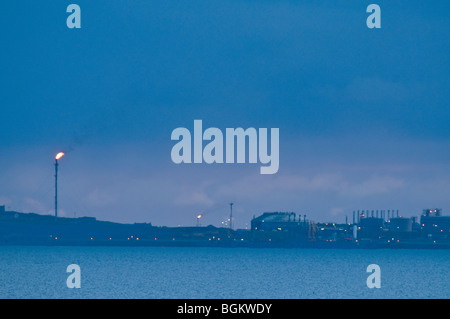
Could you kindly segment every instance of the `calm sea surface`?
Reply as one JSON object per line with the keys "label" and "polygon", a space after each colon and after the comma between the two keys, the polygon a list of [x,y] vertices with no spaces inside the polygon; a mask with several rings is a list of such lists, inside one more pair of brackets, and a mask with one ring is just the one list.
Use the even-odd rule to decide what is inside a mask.
{"label": "calm sea surface", "polygon": [[[354,250],[211,248],[135,247],[26,247],[0,246],[0,298],[211,298],[273,298],[277,299],[314,298],[450,298],[450,250]],[[78,264],[81,269],[81,289],[69,289],[66,285],[67,274],[66,269],[69,264]],[[379,264],[381,271],[381,288],[369,289],[365,282],[370,274],[365,271],[369,264]]]}

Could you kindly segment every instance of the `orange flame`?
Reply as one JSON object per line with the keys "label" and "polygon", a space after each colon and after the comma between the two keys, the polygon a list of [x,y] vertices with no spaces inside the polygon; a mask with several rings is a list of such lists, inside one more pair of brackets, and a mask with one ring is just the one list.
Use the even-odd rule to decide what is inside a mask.
{"label": "orange flame", "polygon": [[200,215],[197,215],[197,219],[200,219],[202,216],[202,214],[198,214]]}
{"label": "orange flame", "polygon": [[61,158],[61,157],[65,155],[63,152],[59,152],[56,156],[55,159],[57,160]]}

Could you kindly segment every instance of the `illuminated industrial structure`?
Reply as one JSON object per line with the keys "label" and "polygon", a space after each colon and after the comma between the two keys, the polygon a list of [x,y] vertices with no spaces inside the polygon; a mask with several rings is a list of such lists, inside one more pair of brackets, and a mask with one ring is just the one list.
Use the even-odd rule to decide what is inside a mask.
{"label": "illuminated industrial structure", "polygon": [[251,229],[232,229],[228,227],[200,226],[199,221],[203,214],[197,214],[197,225],[193,227],[156,227],[149,223],[123,224],[97,220],[93,217],[82,217],[74,218],[60,217],[56,219],[51,215],[44,215],[7,211],[4,206],[0,206],[0,245],[16,244],[23,245],[110,245],[189,246],[256,247],[329,247],[356,248],[360,247],[411,248],[450,248],[450,216],[442,216],[441,209],[427,209],[423,211],[419,224],[415,218],[406,218],[398,215],[397,211],[389,211],[389,219],[386,219],[387,214],[378,214],[367,211],[359,212],[358,221],[351,223],[340,224],[331,222],[319,223],[306,219],[306,215],[297,215],[293,212],[267,212],[251,220]]}
{"label": "illuminated industrial structure", "polygon": [[63,152],[59,152],[55,157],[55,196],[55,217],[58,217],[57,211],[58,213],[58,164],[58,160],[65,155]]}

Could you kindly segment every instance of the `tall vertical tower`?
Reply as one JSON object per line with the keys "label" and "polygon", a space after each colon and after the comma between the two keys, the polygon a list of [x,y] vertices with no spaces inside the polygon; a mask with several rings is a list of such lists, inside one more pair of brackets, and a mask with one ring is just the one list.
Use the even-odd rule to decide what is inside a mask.
{"label": "tall vertical tower", "polygon": [[57,200],[57,195],[58,187],[57,189],[58,183],[58,161],[64,154],[62,151],[55,156],[55,217],[57,217],[57,207],[58,209]]}

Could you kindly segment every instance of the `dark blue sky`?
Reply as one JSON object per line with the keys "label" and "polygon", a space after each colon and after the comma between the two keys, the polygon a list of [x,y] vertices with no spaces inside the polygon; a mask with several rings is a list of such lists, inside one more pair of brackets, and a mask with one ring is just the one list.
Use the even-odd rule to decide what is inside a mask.
{"label": "dark blue sky", "polygon": [[[51,1],[11,1],[2,5],[1,30],[2,39],[0,85],[1,116],[0,131],[0,202],[12,209],[46,214],[53,212],[53,157],[60,150],[67,152],[60,165],[60,215],[94,216],[100,219],[125,222],[144,221],[160,225],[193,225],[198,211],[206,214],[203,223],[218,225],[228,217],[228,202],[235,202],[236,226],[245,227],[253,215],[275,210],[305,213],[313,220],[342,222],[356,209],[399,209],[404,216],[419,215],[421,209],[431,206],[450,210],[450,173],[449,40],[450,30],[448,1],[377,2],[382,10],[382,29],[372,30],[365,26],[367,1],[77,1],[82,11],[82,28],[78,30],[66,28],[67,3]],[[259,165],[174,165],[170,158],[172,130],[178,127],[193,129],[193,119],[203,119],[203,127],[263,127],[280,129],[280,169],[276,175],[259,175]]]}

